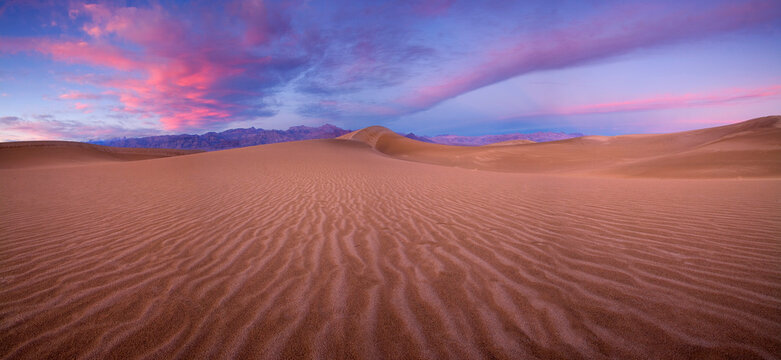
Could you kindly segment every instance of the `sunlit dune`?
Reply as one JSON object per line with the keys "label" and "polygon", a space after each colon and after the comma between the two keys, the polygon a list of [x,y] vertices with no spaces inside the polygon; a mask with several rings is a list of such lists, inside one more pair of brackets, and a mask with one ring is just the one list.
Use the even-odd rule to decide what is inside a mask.
{"label": "sunlit dune", "polygon": [[0,359],[85,358],[277,359],[281,358],[446,359],[563,359],[778,358],[781,339],[781,117],[775,116],[714,128],[670,134],[578,138],[547,143],[516,143],[497,146],[459,147],[417,142],[380,127],[365,128],[337,139],[301,141],[193,154],[169,150],[125,150],[83,145],[0,144]]}
{"label": "sunlit dune", "polygon": [[[361,141],[388,155],[406,160],[476,169],[513,172],[594,175],[610,175],[642,177],[713,178],[736,177],[781,177],[781,116],[769,116],[727,126],[677,133],[652,135],[588,136],[551,142],[529,144],[520,143],[515,146],[493,146],[471,147],[448,146],[415,141],[404,137],[382,127],[374,126],[341,136],[340,138]],[[501,143],[494,145],[514,145]]]}

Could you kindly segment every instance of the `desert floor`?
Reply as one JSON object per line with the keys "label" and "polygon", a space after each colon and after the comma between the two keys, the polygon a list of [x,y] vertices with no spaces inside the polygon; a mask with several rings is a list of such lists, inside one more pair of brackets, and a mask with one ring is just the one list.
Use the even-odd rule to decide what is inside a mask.
{"label": "desert floor", "polygon": [[38,161],[40,154],[18,153],[5,157],[7,166],[0,170],[0,359],[85,358],[368,358],[778,358],[781,354],[781,148],[778,118],[714,130],[653,136],[591,137],[540,144],[523,144],[465,149],[412,142],[375,127],[337,139],[305,141],[135,161],[94,156],[93,149],[74,150],[61,161]]}

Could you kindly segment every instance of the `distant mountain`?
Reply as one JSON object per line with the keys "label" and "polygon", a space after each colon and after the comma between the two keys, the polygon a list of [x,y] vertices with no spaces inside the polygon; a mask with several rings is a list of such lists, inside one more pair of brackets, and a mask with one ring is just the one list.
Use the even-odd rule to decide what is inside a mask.
{"label": "distant mountain", "polygon": [[435,142],[428,137],[424,136],[418,136],[413,133],[409,133],[403,136],[415,140],[425,142],[433,143]]}
{"label": "distant mountain", "polygon": [[[221,132],[211,132],[200,135],[167,135],[133,138],[116,138],[108,140],[95,140],[88,143],[118,147],[182,149],[217,150],[300,140],[334,138],[348,133],[352,130],[347,130],[328,124],[319,127],[299,126],[291,127],[287,130],[268,130],[252,128],[246,128],[232,129]],[[584,135],[575,133],[571,134],[552,132],[538,132],[534,133],[474,136],[440,135],[432,137],[415,135],[409,132],[406,137],[420,141],[450,145],[477,146],[512,140],[529,140],[540,142],[566,139]]]}
{"label": "distant mountain", "polygon": [[134,138],[117,138],[106,140],[90,141],[90,143],[118,147],[151,148],[185,149],[218,150],[266,144],[302,140],[332,138],[351,132],[329,124],[320,127],[298,126],[291,127],[287,130],[269,130],[250,128],[231,129],[221,132],[211,132],[200,135],[168,135]]}
{"label": "distant mountain", "polygon": [[530,140],[536,142],[541,142],[561,140],[566,139],[583,136],[583,134],[579,133],[545,132],[526,133],[525,134],[519,133],[496,135],[470,136],[446,135],[440,135],[432,137],[427,137],[431,142],[449,145],[470,146],[479,146],[514,140]]}

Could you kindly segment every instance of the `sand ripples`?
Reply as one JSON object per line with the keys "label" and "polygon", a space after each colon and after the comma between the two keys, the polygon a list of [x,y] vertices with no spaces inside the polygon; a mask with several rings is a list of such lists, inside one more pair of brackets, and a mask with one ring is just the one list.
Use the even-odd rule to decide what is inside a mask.
{"label": "sand ripples", "polygon": [[775,358],[781,348],[781,200],[778,181],[716,181],[591,179],[491,173],[405,162],[386,158],[362,146],[331,141],[314,141],[140,162],[57,169],[7,170],[1,174],[0,241],[0,358],[224,358],[658,358],[723,356]]}

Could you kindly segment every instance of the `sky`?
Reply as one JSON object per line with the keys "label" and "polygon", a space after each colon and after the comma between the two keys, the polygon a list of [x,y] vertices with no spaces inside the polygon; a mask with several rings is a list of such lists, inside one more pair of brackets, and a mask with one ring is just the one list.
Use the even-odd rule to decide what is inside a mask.
{"label": "sky", "polygon": [[316,126],[328,123],[352,130],[379,124],[403,133],[476,135],[542,131],[559,131],[606,135],[671,132],[722,125],[781,113],[781,0],[636,1],[461,0],[318,1],[314,0],[132,1],[0,0],[0,141],[39,140],[87,140],[167,134],[191,134],[247,127],[282,129],[298,125]]}

